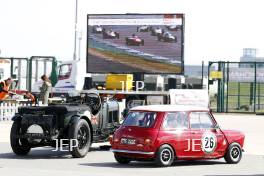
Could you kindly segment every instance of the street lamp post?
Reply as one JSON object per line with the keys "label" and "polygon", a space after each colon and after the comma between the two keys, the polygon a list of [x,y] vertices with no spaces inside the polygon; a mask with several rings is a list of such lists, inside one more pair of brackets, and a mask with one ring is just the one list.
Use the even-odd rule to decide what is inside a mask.
{"label": "street lamp post", "polygon": [[76,0],[75,3],[75,27],[74,42],[74,49],[73,58],[75,61],[77,57],[76,56],[76,51],[77,43],[76,45],[77,41],[77,24],[78,20],[77,22],[78,16],[78,0]]}
{"label": "street lamp post", "polygon": [[78,42],[79,40],[78,47],[79,47],[78,50],[78,60],[80,60],[81,56],[81,45],[82,35],[82,31],[79,31],[78,34],[79,34],[78,37]]}

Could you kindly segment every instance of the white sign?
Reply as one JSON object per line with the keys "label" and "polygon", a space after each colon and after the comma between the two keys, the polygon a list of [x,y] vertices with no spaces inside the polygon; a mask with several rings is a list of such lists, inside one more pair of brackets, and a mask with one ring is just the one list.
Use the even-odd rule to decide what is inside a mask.
{"label": "white sign", "polygon": [[170,100],[171,104],[178,105],[190,105],[204,107],[208,107],[209,105],[209,97],[208,92],[207,90],[197,89],[171,89],[169,90],[170,96]]}
{"label": "white sign", "polygon": [[[229,81],[232,82],[254,82],[255,80],[255,68],[229,68]],[[264,82],[264,69],[262,68],[256,68],[256,81],[259,82]]]}
{"label": "white sign", "polygon": [[164,97],[162,96],[147,96],[147,105],[159,105],[164,104]]}

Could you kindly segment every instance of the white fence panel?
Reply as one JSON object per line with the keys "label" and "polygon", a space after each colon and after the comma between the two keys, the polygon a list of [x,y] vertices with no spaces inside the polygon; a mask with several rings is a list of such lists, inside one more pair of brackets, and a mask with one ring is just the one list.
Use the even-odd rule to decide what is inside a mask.
{"label": "white fence panel", "polygon": [[16,113],[18,112],[18,107],[23,106],[31,106],[31,104],[25,103],[15,103],[4,102],[0,103],[0,122],[3,121],[10,121],[15,114]]}

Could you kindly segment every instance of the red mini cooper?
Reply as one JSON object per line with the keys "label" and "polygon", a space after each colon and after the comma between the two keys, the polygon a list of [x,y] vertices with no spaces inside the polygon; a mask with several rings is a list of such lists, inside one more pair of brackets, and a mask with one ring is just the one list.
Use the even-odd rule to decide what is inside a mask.
{"label": "red mini cooper", "polygon": [[223,130],[219,128],[219,126],[208,108],[173,105],[151,105],[149,106],[139,106],[131,109],[122,124],[110,140],[116,161],[122,164],[127,164],[133,160],[153,160],[160,166],[170,166],[175,159],[180,160],[209,159],[216,159],[224,157],[227,163],[237,163],[241,160],[242,154],[242,149],[244,142],[245,135],[241,132],[230,130]]}

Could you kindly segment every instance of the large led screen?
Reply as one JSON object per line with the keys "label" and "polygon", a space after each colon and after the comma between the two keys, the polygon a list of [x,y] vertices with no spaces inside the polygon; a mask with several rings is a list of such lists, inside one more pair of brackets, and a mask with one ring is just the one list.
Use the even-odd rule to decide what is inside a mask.
{"label": "large led screen", "polygon": [[87,18],[87,73],[135,73],[182,74],[184,66],[183,52],[184,50],[183,42],[184,36],[184,14],[121,14],[101,15],[89,14]]}

